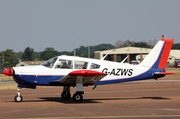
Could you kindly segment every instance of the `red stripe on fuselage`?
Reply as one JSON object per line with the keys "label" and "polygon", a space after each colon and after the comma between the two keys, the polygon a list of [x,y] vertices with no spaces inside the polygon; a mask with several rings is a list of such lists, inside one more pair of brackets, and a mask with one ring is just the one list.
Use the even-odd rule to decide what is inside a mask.
{"label": "red stripe on fuselage", "polygon": [[174,39],[162,39],[160,40],[165,42],[165,43],[164,47],[160,61],[158,68],[161,69],[165,69],[167,62],[168,57],[173,43],[174,41]]}

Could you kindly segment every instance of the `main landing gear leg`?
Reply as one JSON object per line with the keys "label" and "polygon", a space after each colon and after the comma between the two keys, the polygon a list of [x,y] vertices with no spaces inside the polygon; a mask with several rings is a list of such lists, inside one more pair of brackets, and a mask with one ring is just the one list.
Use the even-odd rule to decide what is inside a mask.
{"label": "main landing gear leg", "polygon": [[83,98],[82,94],[84,94],[83,85],[83,76],[77,76],[76,85],[76,92],[73,96],[73,100],[76,102],[79,102],[83,100]]}
{"label": "main landing gear leg", "polygon": [[20,96],[20,92],[21,88],[19,86],[17,90],[17,94],[14,98],[14,101],[17,102],[22,102],[23,99],[21,95]]}
{"label": "main landing gear leg", "polygon": [[64,100],[69,100],[71,97],[70,90],[70,86],[64,86],[63,91],[61,94],[61,98]]}

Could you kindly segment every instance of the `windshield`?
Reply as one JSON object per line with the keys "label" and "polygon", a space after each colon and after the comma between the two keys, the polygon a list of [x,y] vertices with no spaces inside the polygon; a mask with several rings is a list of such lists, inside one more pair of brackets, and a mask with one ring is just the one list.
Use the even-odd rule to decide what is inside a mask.
{"label": "windshield", "polygon": [[57,58],[58,57],[54,57],[50,59],[41,64],[42,65],[46,67],[52,68],[53,67],[55,62],[56,62]]}

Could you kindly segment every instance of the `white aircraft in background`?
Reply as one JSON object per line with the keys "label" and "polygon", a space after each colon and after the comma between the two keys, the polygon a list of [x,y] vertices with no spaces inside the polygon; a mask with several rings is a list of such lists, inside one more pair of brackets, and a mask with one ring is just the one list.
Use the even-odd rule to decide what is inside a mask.
{"label": "white aircraft in background", "polygon": [[156,79],[164,76],[168,74],[175,74],[171,73],[165,72],[165,69],[170,50],[174,39],[166,39],[162,38],[155,46],[140,64],[136,65],[126,64],[128,63],[122,63],[125,61],[119,62],[105,61],[104,58],[100,60],[70,56],[58,56],[50,59],[42,64],[37,66],[33,66],[15,67],[8,69],[3,72],[5,75],[12,76],[18,85],[17,94],[14,99],[17,102],[21,102],[23,98],[20,94],[20,88],[31,88],[35,89],[37,85],[38,86],[64,86],[62,94],[61,92],[61,97],[63,100],[67,100],[71,98],[70,89],[71,86],[76,86],[76,91],[73,96],[73,100],[76,102],[80,102],[83,98],[82,94],[84,94],[83,86],[95,85],[93,86],[108,84],[125,82],[149,79]]}

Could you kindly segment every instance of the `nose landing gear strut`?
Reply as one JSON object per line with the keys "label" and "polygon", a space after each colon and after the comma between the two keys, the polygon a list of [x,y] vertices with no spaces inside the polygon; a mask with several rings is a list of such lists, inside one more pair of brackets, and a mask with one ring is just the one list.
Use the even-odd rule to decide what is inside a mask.
{"label": "nose landing gear strut", "polygon": [[20,93],[21,88],[19,86],[17,89],[17,94],[14,98],[14,101],[17,102],[22,102],[23,99]]}

